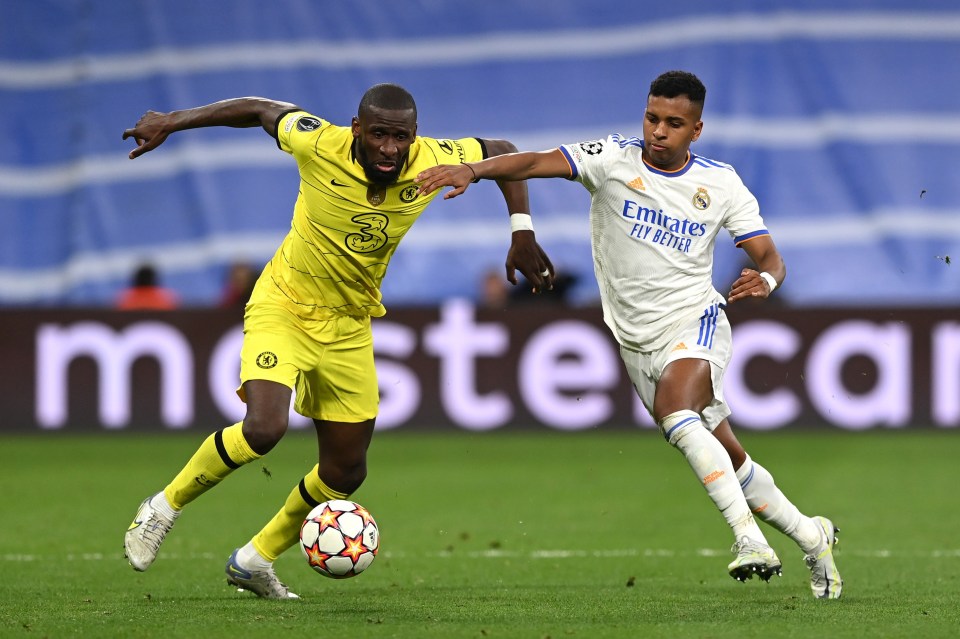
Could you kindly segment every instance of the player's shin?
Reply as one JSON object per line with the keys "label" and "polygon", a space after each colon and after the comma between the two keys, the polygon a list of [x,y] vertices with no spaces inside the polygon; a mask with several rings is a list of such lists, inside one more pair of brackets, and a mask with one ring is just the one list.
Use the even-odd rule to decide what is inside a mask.
{"label": "player's shin", "polygon": [[710,497],[733,531],[736,539],[746,536],[753,540],[766,544],[765,538],[758,526],[745,499],[730,459],[722,445],[704,426],[699,414],[690,410],[681,410],[664,417],[658,424],[666,440],[683,454]]}
{"label": "player's shin", "polygon": [[315,466],[290,493],[284,505],[263,529],[255,535],[251,543],[253,548],[268,562],[272,562],[299,539],[300,527],[312,508],[325,501],[337,499],[346,499],[350,495],[331,489],[319,478],[319,466]]}
{"label": "player's shin", "polygon": [[237,423],[210,435],[202,444],[179,473],[164,489],[164,494],[167,500],[174,509],[179,510],[202,494],[215,486],[237,468],[261,457],[250,448],[242,433],[242,423]]}
{"label": "player's shin", "polygon": [[745,461],[736,474],[747,502],[753,513],[762,520],[794,540],[805,553],[812,553],[821,543],[822,535],[814,520],[802,514],[794,504],[790,502],[776,485],[773,477],[766,469],[752,460],[748,455]]}

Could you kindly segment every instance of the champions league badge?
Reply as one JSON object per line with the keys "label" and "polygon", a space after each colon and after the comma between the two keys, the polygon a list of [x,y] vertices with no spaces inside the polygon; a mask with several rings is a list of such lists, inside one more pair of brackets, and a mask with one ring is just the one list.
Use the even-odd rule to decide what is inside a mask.
{"label": "champions league badge", "polygon": [[603,142],[599,140],[594,141],[586,142],[580,144],[580,146],[586,154],[591,155],[597,155],[601,153],[603,149]]}

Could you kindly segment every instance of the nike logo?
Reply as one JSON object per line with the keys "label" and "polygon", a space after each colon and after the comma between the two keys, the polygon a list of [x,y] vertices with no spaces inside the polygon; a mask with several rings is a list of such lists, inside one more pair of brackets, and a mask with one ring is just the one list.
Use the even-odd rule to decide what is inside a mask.
{"label": "nike logo", "polygon": [[334,186],[341,187],[345,187],[350,185],[339,182],[336,178],[333,178],[330,183]]}
{"label": "nike logo", "polygon": [[227,570],[228,574],[231,574],[243,578],[249,578],[250,574],[246,571],[239,568],[232,563],[228,563]]}
{"label": "nike logo", "polygon": [[141,518],[141,514],[146,503],[145,501],[141,505],[136,514],[134,519],[128,528],[128,531],[136,528],[144,522]]}

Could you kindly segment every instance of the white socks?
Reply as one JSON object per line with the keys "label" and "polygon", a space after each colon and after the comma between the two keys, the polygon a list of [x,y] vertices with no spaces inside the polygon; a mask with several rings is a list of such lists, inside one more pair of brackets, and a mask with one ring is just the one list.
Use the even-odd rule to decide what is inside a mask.
{"label": "white socks", "polygon": [[172,521],[175,521],[182,511],[174,509],[166,497],[164,490],[151,497],[149,504],[163,515]]}
{"label": "white socks", "polygon": [[794,540],[806,554],[811,554],[821,544],[822,536],[819,528],[814,520],[802,514],[785,496],[776,485],[771,473],[748,457],[736,474],[749,507],[761,519]]}
{"label": "white socks", "polygon": [[270,567],[271,563],[261,556],[254,547],[251,541],[237,551],[237,562],[244,568],[250,570],[262,570]]}
{"label": "white socks", "polygon": [[746,536],[752,540],[766,544],[766,540],[759,528],[748,505],[729,456],[719,441],[704,427],[699,414],[690,410],[681,410],[667,416],[659,422],[660,429],[667,441],[683,454],[710,497],[733,531],[736,539]]}

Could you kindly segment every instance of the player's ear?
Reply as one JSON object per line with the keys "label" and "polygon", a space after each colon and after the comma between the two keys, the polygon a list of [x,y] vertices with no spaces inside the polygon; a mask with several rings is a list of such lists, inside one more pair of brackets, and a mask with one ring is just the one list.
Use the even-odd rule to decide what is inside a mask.
{"label": "player's ear", "polygon": [[359,117],[355,116],[352,119],[351,125],[352,133],[354,138],[358,138],[360,135],[361,129]]}
{"label": "player's ear", "polygon": [[703,126],[703,120],[698,120],[694,127],[694,130],[691,142],[696,141],[700,136],[702,132]]}

